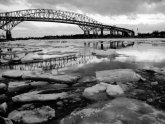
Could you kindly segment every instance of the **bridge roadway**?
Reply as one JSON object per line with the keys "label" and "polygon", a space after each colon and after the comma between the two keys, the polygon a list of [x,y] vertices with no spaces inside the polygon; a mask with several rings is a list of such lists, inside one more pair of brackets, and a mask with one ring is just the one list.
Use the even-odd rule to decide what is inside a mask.
{"label": "bridge roadway", "polygon": [[98,35],[99,31],[101,36],[104,36],[103,31],[107,30],[111,32],[109,33],[112,35],[118,35],[126,37],[134,36],[134,31],[124,28],[103,24],[85,15],[77,13],[66,11],[59,10],[43,9],[30,9],[26,10],[23,10],[7,12],[0,13],[0,29],[6,31],[6,37],[7,39],[11,39],[12,38],[11,34],[11,30],[20,23],[24,21],[35,21],[50,22],[65,23],[78,25],[84,32],[85,35],[89,35],[91,31],[94,35]]}

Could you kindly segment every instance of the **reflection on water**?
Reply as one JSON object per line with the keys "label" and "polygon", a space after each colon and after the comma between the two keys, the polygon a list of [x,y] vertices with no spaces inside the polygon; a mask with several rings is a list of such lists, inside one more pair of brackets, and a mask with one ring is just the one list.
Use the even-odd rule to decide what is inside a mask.
{"label": "reflection on water", "polygon": [[165,46],[161,45],[162,44],[156,45],[157,46],[150,44],[136,44],[132,47],[131,47],[124,49],[117,50],[117,53],[121,54],[121,56],[115,59],[119,60],[117,61],[122,61],[122,62],[126,61],[143,62],[155,62],[153,63],[161,62],[165,61]]}
{"label": "reflection on water", "polygon": [[[165,46],[163,43],[159,42],[137,42],[134,39],[135,43],[136,44],[130,45],[132,46],[121,48],[120,46],[118,50],[117,48],[115,51],[117,54],[109,56],[108,55],[104,56],[98,56],[96,57],[98,58],[91,63],[80,67],[82,68],[78,68],[76,69],[70,71],[72,71],[80,73],[84,75],[95,75],[95,72],[98,71],[104,70],[119,69],[132,68],[130,69],[142,68],[146,66],[150,66],[165,67]],[[107,48],[106,51],[108,52]],[[104,52],[105,53],[107,54],[108,53]],[[154,43],[154,45],[152,44]],[[105,51],[105,49],[103,50]],[[102,52],[101,50],[100,52]]]}
{"label": "reflection on water", "polygon": [[[13,59],[16,55],[12,53],[22,53],[14,60],[20,60],[18,59],[24,60],[22,64],[18,64],[11,67],[1,66],[1,69],[6,67],[6,69],[11,68],[9,69],[35,70],[35,68],[42,68],[45,70],[50,70],[62,68],[66,68],[67,71],[71,71],[78,72],[82,73],[86,75],[94,75],[95,71],[114,69],[125,68],[142,68],[143,66],[150,65],[161,67],[165,66],[165,45],[162,41],[162,39],[127,39],[123,40],[98,39],[100,40],[92,39],[87,39],[81,40],[75,39],[77,40],[68,40],[64,41],[60,40],[51,40],[53,41],[41,40],[43,41],[38,40],[20,41],[4,43],[0,43],[2,50],[13,55],[12,57]],[[95,55],[93,57],[92,53],[96,51],[102,53],[110,54],[108,50],[113,49],[114,51],[112,55],[99,56]],[[63,58],[70,55],[75,55],[76,59],[65,59]],[[61,60],[54,62],[56,57],[61,57]],[[7,50],[8,47],[12,47],[12,52]],[[1,54],[1,58],[3,58],[3,54]],[[36,60],[39,61],[40,62],[36,62]],[[35,59],[35,63],[33,62]],[[10,59],[10,57],[7,58]]]}

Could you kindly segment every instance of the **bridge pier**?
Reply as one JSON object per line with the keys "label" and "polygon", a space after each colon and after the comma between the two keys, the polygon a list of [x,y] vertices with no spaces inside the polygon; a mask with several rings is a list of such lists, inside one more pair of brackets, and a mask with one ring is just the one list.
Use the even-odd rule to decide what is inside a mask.
{"label": "bridge pier", "polygon": [[113,30],[111,28],[110,33],[110,35],[113,36]]}
{"label": "bridge pier", "polygon": [[117,35],[116,34],[116,31],[114,29],[113,31],[113,36]]}
{"label": "bridge pier", "polygon": [[122,36],[124,37],[128,37],[130,35],[126,32],[122,32]]}
{"label": "bridge pier", "polygon": [[103,30],[105,29],[101,28],[101,36],[105,35],[103,33]]}
{"label": "bridge pier", "polygon": [[93,36],[96,37],[98,36],[98,32],[96,28],[94,31],[93,29]]}
{"label": "bridge pier", "polygon": [[124,37],[124,32],[122,32],[122,36]]}
{"label": "bridge pier", "polygon": [[131,34],[131,37],[134,37],[135,35],[135,33],[133,31]]}
{"label": "bridge pier", "polygon": [[117,30],[117,36],[121,35],[120,34],[119,30],[118,32]]}
{"label": "bridge pier", "polygon": [[84,37],[89,36],[90,35],[90,31],[84,31]]}
{"label": "bridge pier", "polygon": [[116,30],[113,30],[113,36],[116,36]]}
{"label": "bridge pier", "polygon": [[118,35],[118,31],[116,29],[115,34],[117,37]]}
{"label": "bridge pier", "polygon": [[12,31],[8,30],[6,32],[6,40],[11,40],[12,38],[11,32]]}

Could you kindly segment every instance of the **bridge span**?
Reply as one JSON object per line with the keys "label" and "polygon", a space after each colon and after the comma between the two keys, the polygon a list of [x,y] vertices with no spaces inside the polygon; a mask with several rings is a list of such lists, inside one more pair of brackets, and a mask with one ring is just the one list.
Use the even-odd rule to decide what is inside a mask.
{"label": "bridge span", "polygon": [[17,11],[5,12],[0,13],[0,29],[6,31],[6,39],[10,40],[12,38],[11,31],[12,29],[20,23],[24,21],[37,21],[48,22],[65,23],[78,25],[84,32],[84,35],[89,35],[92,31],[93,35],[97,36],[100,32],[101,37],[102,36],[104,35],[104,30],[109,31],[110,35],[116,35],[125,37],[129,37],[134,36],[134,31],[124,28],[122,28],[105,24],[103,24],[85,15],[77,13],[66,11],[59,10],[45,9],[28,9],[26,10],[21,10]]}

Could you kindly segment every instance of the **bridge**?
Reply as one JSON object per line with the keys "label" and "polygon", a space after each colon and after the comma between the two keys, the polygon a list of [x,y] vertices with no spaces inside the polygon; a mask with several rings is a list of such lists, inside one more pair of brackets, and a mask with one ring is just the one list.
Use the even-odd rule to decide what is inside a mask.
{"label": "bridge", "polygon": [[85,35],[89,35],[92,31],[93,35],[97,36],[100,32],[101,37],[102,36],[104,35],[104,31],[109,31],[110,35],[115,35],[119,36],[128,37],[134,36],[134,31],[124,28],[122,28],[105,24],[103,24],[85,15],[77,13],[66,11],[59,10],[45,9],[26,9],[28,10],[23,10],[7,12],[0,13],[0,29],[6,31],[6,39],[10,40],[11,38],[12,40],[11,30],[20,23],[24,21],[34,21],[51,22],[62,23],[73,24],[77,25],[83,30],[84,34]]}

